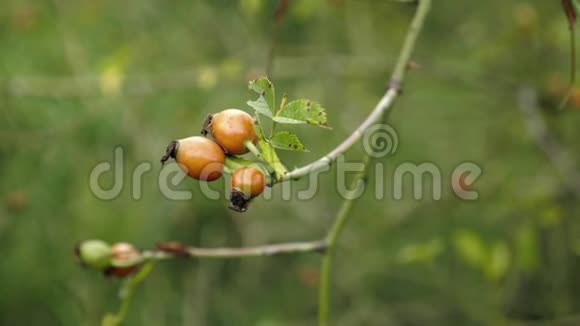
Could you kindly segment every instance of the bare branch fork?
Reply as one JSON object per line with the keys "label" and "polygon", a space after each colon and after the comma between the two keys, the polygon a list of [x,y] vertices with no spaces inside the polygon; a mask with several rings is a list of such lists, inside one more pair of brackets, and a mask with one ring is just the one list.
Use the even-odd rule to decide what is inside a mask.
{"label": "bare branch fork", "polygon": [[577,196],[580,196],[580,175],[576,168],[576,163],[571,155],[569,150],[564,145],[560,143],[549,129],[544,119],[541,115],[537,93],[531,86],[522,86],[518,92],[517,97],[518,105],[523,117],[530,135],[534,140],[538,146],[558,172],[567,188]]}
{"label": "bare branch fork", "polygon": [[[295,169],[284,176],[283,181],[290,180],[295,180],[328,166],[341,154],[345,152],[355,143],[359,140],[367,129],[382,119],[392,106],[400,94],[402,85],[405,77],[408,64],[418,36],[431,4],[431,0],[419,0],[415,16],[408,30],[407,35],[386,92],[382,97],[369,115],[354,132],[349,135],[345,140],[329,153],[320,159],[305,166]],[[311,252],[325,252],[329,246],[329,242],[333,243],[340,228],[336,228],[337,224],[340,225],[345,221],[341,221],[341,215],[346,216],[348,212],[341,209],[333,226],[323,240],[316,241],[276,244],[242,248],[202,248],[186,247],[185,253],[181,251],[174,255],[170,251],[152,250],[144,252],[152,259],[167,259],[173,256],[188,256],[194,258],[233,258],[265,256]],[[345,201],[346,204],[353,201]]]}

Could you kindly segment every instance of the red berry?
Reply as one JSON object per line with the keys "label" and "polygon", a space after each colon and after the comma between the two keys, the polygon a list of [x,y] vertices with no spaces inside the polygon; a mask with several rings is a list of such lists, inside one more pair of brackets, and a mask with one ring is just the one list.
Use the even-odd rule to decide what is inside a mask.
{"label": "red berry", "polygon": [[[140,256],[140,252],[132,245],[128,243],[115,243],[111,248],[112,258],[111,260],[113,264],[121,264],[125,263],[130,264],[133,262],[138,260]],[[118,267],[112,266],[104,272],[108,275],[113,275],[119,277],[124,277],[132,273],[137,270],[139,264],[135,263],[136,264],[125,267]]]}
{"label": "red berry", "polygon": [[251,115],[242,110],[234,109],[227,109],[209,117],[206,123],[207,126],[205,131],[210,133],[216,141],[228,154],[237,155],[241,155],[249,152],[244,143],[250,141],[254,143],[258,140],[254,130],[254,120]]}
{"label": "red berry", "polygon": [[265,188],[266,180],[264,173],[258,169],[253,167],[246,167],[235,171],[230,180],[231,194],[230,203],[229,207],[234,210],[241,212],[247,210],[247,205],[251,200],[253,198],[261,194]]}
{"label": "red berry", "polygon": [[182,170],[194,179],[210,182],[219,179],[222,175],[223,165],[225,161],[225,154],[221,147],[213,141],[204,137],[199,136],[196,136],[174,141],[168,145],[165,155],[162,157],[161,162],[164,163],[171,157],[175,158]]}

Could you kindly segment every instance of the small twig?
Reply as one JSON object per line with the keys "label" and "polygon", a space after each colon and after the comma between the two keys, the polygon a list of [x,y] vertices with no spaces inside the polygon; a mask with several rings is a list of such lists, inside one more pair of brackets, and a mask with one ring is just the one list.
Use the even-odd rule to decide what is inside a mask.
{"label": "small twig", "polygon": [[269,51],[266,60],[266,76],[272,78],[272,71],[275,52],[277,45],[279,30],[282,21],[287,11],[289,0],[279,0],[278,5],[275,12],[273,17],[273,21],[271,37]]}
{"label": "small twig", "polygon": [[571,0],[562,0],[562,5],[565,13],[567,17],[569,30],[570,44],[570,79],[568,88],[566,94],[560,103],[559,109],[563,109],[566,105],[572,93],[576,78],[576,56],[575,33],[575,26],[577,18],[576,11],[573,4]]}
{"label": "small twig", "polygon": [[[430,8],[431,0],[420,0],[415,16],[408,30],[406,39],[404,44],[394,72],[392,76],[390,85],[388,90],[369,117],[363,123],[347,140],[320,161],[313,163],[315,167],[332,162],[332,158],[347,150],[362,134],[371,124],[379,120],[386,121],[389,113],[386,109],[390,108],[400,89],[405,75],[405,71],[417,38],[427,14]],[[329,295],[333,255],[338,238],[351,215],[350,212],[356,198],[355,196],[346,196],[332,226],[327,233],[326,240],[327,248],[322,262],[319,291],[318,326],[328,326],[329,316],[330,294]],[[355,175],[352,181],[350,191],[352,193],[358,191],[359,182],[364,182],[367,168],[371,160],[367,153],[364,157],[364,167],[362,171]],[[299,177],[302,171],[309,171],[308,166],[295,174],[293,178]]]}
{"label": "small twig", "polygon": [[116,314],[109,314],[105,315],[102,324],[103,326],[116,325],[121,325],[125,318],[127,313],[135,290],[147,277],[152,270],[154,266],[154,261],[149,261],[141,267],[138,273],[130,278],[126,279],[125,283],[120,291],[121,303],[119,310]]}
{"label": "small twig", "polygon": [[244,145],[254,156],[260,160],[263,160],[263,157],[260,151],[254,144],[252,141],[246,141],[245,140]]}
{"label": "small twig", "polygon": [[[340,234],[350,215],[350,211],[355,200],[355,197],[351,196],[347,196],[343,202],[339,210],[332,226],[329,230],[326,239],[328,246],[322,261],[320,276],[319,292],[318,325],[323,326],[327,325],[329,316],[330,288],[331,271],[335,245]],[[351,183],[350,192],[354,193],[358,188],[358,184],[363,180],[371,158],[365,154],[364,163],[364,169],[355,175]]]}
{"label": "small twig", "polygon": [[580,197],[580,175],[577,170],[575,162],[567,149],[561,144],[556,139],[551,133],[539,111],[538,96],[535,90],[530,87],[522,87],[517,94],[518,105],[525,121],[530,135],[539,147],[559,173],[563,181],[571,191]]}
{"label": "small twig", "polygon": [[317,241],[305,242],[284,243],[251,247],[239,248],[208,248],[186,247],[180,252],[156,249],[157,250],[145,250],[142,254],[145,259],[152,260],[162,260],[185,256],[193,258],[232,258],[253,257],[270,256],[286,254],[290,254],[314,252],[324,252],[327,248],[325,239]]}
{"label": "small twig", "polygon": [[416,40],[421,29],[425,18],[430,8],[431,0],[420,0],[416,14],[410,26],[387,91],[379,101],[373,110],[355,131],[348,136],[345,140],[329,153],[320,159],[305,166],[296,169],[284,175],[281,181],[295,180],[327,167],[341,154],[345,152],[355,143],[361,138],[366,130],[377,122],[382,116],[392,105],[400,93],[408,62],[410,61],[411,54],[415,46]]}

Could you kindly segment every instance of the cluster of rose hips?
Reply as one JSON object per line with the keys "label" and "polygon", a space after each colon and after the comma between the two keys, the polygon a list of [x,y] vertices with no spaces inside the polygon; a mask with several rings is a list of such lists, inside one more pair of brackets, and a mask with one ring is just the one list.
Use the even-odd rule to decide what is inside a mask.
{"label": "cluster of rose hips", "polygon": [[[248,105],[256,110],[256,119],[246,112],[236,109],[228,109],[209,115],[203,124],[201,135],[188,137],[170,142],[161,160],[163,165],[172,157],[185,174],[202,182],[211,182],[220,179],[224,173],[229,174],[229,208],[239,212],[246,211],[250,202],[264,191],[266,185],[270,186],[283,179],[287,172],[286,168],[280,161],[274,148],[295,151],[304,151],[304,147],[296,135],[287,131],[275,131],[276,123],[285,124],[307,124],[327,128],[326,115],[320,104],[306,99],[298,99],[287,103],[287,96],[283,97],[278,110],[275,109],[274,85],[265,77],[249,82],[249,88],[259,94],[260,98],[256,101],[248,101]],[[122,242],[111,245],[101,240],[88,240],[78,244],[75,249],[76,255],[83,264],[112,276],[123,277],[133,274],[151,257],[151,252],[146,250],[140,251],[130,244]],[[179,243],[157,243],[156,250],[175,256],[189,255],[188,248]],[[272,120],[269,138],[265,136],[262,126],[257,118],[258,114]],[[249,160],[238,156],[253,153],[255,160]]]}
{"label": "cluster of rose hips", "polygon": [[[169,144],[160,162],[164,163],[172,157],[186,174],[195,179],[206,182],[218,180],[223,174],[227,159],[237,155],[242,155],[250,152],[249,147],[257,142],[258,138],[254,130],[254,119],[246,112],[236,109],[228,109],[207,117],[202,132],[203,136],[194,136],[174,141]],[[83,264],[102,271],[108,276],[124,277],[137,271],[143,260],[142,253],[131,244],[122,242],[111,245],[101,240],[90,240],[81,242],[75,249],[76,255]],[[248,161],[249,165],[240,167],[233,171],[230,180],[230,198],[229,207],[240,212],[245,211],[251,200],[262,193],[266,184],[266,175],[260,166]],[[173,252],[175,248],[161,248]]]}
{"label": "cluster of rose hips", "polygon": [[[195,179],[206,182],[213,182],[222,176],[227,157],[246,154],[250,151],[249,148],[259,141],[254,129],[254,118],[249,114],[239,109],[227,109],[208,116],[203,127],[202,136],[194,136],[174,141],[169,144],[164,155],[161,159],[162,165],[170,158],[174,158],[184,173]],[[266,184],[266,175],[258,165],[245,166],[233,171],[230,180],[230,196],[229,207],[234,210],[240,212],[246,211],[248,205],[251,200],[262,193]]]}

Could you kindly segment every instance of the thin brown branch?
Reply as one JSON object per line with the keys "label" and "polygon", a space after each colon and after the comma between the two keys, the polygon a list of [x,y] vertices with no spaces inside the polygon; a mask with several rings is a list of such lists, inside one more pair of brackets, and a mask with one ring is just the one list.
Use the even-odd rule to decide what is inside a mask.
{"label": "thin brown branch", "polygon": [[172,244],[176,247],[174,249],[160,248],[152,250],[147,250],[143,251],[143,257],[147,260],[161,260],[179,257],[202,258],[234,258],[251,257],[272,256],[276,255],[315,252],[321,253],[325,251],[327,246],[325,240],[317,240],[319,241],[283,243],[259,246],[236,248],[207,248],[189,247],[183,246],[178,250],[179,244]]}
{"label": "thin brown branch", "polygon": [[400,93],[408,64],[418,36],[431,5],[431,0],[421,0],[416,14],[410,26],[386,92],[379,101],[373,110],[359,126],[341,143],[334,149],[326,155],[318,160],[307,165],[296,169],[286,174],[280,181],[296,180],[309,174],[320,170],[331,165],[338,156],[346,151],[361,138],[367,129],[379,121],[379,120],[392,105]]}
{"label": "thin brown branch", "polygon": [[278,37],[280,26],[287,11],[289,0],[279,0],[278,5],[274,14],[273,19],[273,23],[271,33],[270,48],[269,46],[268,54],[266,60],[266,75],[270,78],[272,78],[273,60],[274,62],[275,52],[277,47]]}
{"label": "thin brown branch", "polygon": [[[387,121],[389,110],[398,94],[402,85],[407,67],[418,36],[421,30],[431,5],[431,0],[420,0],[414,17],[408,29],[406,38],[390,82],[389,88],[386,93],[376,106],[371,114],[356,131],[327,156],[323,158],[322,163],[326,164],[330,164],[335,157],[349,148],[355,141],[359,139],[364,131],[372,124],[379,121],[383,123]],[[330,284],[333,254],[338,240],[341,233],[352,214],[350,212],[355,200],[353,197],[347,196],[338,212],[335,220],[328,232],[326,238],[328,247],[323,259],[321,269],[319,296],[318,325],[325,326],[329,324],[330,298]],[[364,157],[364,169],[357,174],[352,180],[351,189],[356,189],[360,182],[364,182],[367,167],[370,163],[371,159],[367,152]],[[308,173],[307,169],[303,170]]]}
{"label": "thin brown branch", "polygon": [[539,102],[537,93],[532,87],[522,87],[517,94],[518,105],[523,117],[530,135],[533,138],[537,145],[546,156],[559,173],[563,181],[571,191],[580,197],[580,174],[578,173],[576,163],[567,148],[558,141],[548,128],[546,123],[539,110]]}
{"label": "thin brown branch", "polygon": [[577,18],[576,7],[575,9],[574,5],[571,0],[562,0],[563,8],[567,17],[568,22],[569,26],[570,48],[570,79],[568,89],[566,94],[560,102],[559,109],[563,109],[567,104],[571,96],[574,86],[576,78],[576,53],[575,30],[575,26]]}
{"label": "thin brown branch", "polygon": [[571,28],[573,28],[577,18],[576,12],[573,5],[572,0],[562,0],[562,5],[568,20],[569,26]]}

